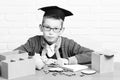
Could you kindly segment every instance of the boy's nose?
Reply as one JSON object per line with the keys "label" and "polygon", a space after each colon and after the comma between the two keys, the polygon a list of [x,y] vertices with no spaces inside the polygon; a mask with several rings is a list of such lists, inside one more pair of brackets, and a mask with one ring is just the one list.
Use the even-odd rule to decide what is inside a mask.
{"label": "boy's nose", "polygon": [[49,32],[50,35],[54,34],[54,30],[53,32],[52,28]]}

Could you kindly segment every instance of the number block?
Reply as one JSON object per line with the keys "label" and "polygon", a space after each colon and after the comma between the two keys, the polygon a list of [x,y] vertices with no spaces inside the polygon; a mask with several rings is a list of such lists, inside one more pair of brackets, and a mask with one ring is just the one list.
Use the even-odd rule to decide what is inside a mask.
{"label": "number block", "polygon": [[33,59],[31,58],[20,58],[16,60],[15,59],[11,59],[10,61],[10,59],[1,61],[1,73],[2,77],[3,77],[7,79],[12,79],[25,76],[31,75],[35,74],[35,63]]}
{"label": "number block", "polygon": [[5,52],[0,54],[0,61],[4,60],[8,60],[15,59],[16,60],[20,58],[28,58],[28,53],[19,53],[19,51],[11,51],[9,52]]}
{"label": "number block", "polygon": [[113,72],[114,70],[114,62],[113,64],[114,55],[110,56],[105,56],[104,54],[100,53],[93,52],[92,55],[92,69],[96,70],[97,72],[102,73]]}

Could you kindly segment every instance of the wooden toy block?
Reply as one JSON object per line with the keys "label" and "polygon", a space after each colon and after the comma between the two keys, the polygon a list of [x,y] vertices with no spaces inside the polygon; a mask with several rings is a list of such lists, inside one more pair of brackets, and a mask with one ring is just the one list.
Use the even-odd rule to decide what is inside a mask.
{"label": "wooden toy block", "polygon": [[115,57],[111,56],[112,57],[108,56],[108,57],[101,53],[97,53],[95,52],[93,53],[92,54],[92,69],[96,70],[97,72],[102,73],[113,72],[114,70],[114,69],[113,66],[114,68],[113,59]]}
{"label": "wooden toy block", "polygon": [[1,60],[0,62],[0,77],[1,75]]}
{"label": "wooden toy block", "polygon": [[21,58],[18,60],[11,60],[13,59],[9,60],[3,60],[1,63],[2,67],[1,65],[1,73],[2,77],[8,79],[12,79],[25,76],[31,75],[35,74],[35,63],[33,59],[31,58],[25,59]]}
{"label": "wooden toy block", "polygon": [[1,53],[0,56],[0,61],[3,60],[7,60],[5,59],[9,60],[14,59],[16,60],[20,58],[28,58],[28,53],[20,53],[17,51],[12,51],[10,52]]}

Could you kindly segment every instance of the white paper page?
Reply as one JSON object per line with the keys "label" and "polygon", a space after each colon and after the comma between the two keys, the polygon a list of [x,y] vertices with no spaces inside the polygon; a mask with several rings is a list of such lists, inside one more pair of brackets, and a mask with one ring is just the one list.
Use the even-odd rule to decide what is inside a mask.
{"label": "white paper page", "polygon": [[73,71],[77,71],[81,70],[86,69],[89,67],[85,65],[81,65],[75,64],[77,65],[64,65],[61,67],[69,69]]}

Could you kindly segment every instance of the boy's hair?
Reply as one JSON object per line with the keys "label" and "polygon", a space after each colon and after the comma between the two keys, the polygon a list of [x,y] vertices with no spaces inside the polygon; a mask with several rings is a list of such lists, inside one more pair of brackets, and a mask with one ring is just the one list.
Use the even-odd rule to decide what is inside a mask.
{"label": "boy's hair", "polygon": [[64,22],[59,16],[55,15],[52,15],[48,16],[43,16],[42,25],[44,22],[45,18],[51,18],[56,19],[61,21],[61,25],[63,28],[63,22]]}

